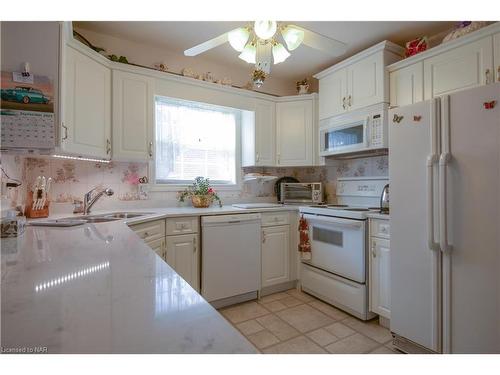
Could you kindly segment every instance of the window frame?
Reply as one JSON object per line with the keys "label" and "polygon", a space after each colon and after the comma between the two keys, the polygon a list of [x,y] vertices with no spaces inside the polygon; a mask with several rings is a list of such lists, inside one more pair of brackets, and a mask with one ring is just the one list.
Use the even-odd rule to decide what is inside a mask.
{"label": "window frame", "polygon": [[242,187],[242,165],[241,144],[242,116],[241,109],[193,100],[178,98],[162,95],[154,95],[154,105],[152,129],[153,155],[149,162],[148,168],[151,179],[151,191],[163,191],[167,192],[183,190],[192,184],[192,182],[170,183],[157,183],[156,176],[156,106],[157,98],[162,98],[174,101],[182,101],[198,103],[204,105],[231,111],[238,113],[236,124],[235,138],[235,184],[229,184],[221,183],[218,181],[211,181],[211,185],[217,190],[222,191],[241,191]]}

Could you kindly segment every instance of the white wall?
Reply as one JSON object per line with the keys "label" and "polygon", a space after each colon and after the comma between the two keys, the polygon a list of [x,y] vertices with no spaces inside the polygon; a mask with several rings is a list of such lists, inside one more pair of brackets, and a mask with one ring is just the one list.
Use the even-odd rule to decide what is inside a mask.
{"label": "white wall", "polygon": [[[150,67],[157,63],[164,62],[168,67],[169,71],[180,74],[183,68],[190,68],[199,74],[207,72],[211,72],[219,79],[226,77],[231,78],[234,85],[243,86],[249,81],[252,70],[250,64],[248,69],[243,69],[229,65],[223,65],[198,57],[194,58],[171,52],[165,49],[156,46],[139,43],[99,33],[89,30],[75,27],[75,30],[85,37],[92,44],[106,49],[107,54],[114,54],[118,56],[122,55],[127,57],[128,61],[132,63]],[[282,80],[278,79],[271,74],[259,91],[282,96],[296,94],[295,87],[295,82],[291,80]]]}

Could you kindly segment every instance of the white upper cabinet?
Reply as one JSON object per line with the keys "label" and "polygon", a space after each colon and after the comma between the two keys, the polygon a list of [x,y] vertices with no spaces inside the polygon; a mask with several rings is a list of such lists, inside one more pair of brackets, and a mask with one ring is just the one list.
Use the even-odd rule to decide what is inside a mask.
{"label": "white upper cabinet", "polygon": [[494,78],[493,65],[493,52],[492,37],[489,36],[474,42],[469,43],[443,53],[424,60],[424,100],[429,99],[461,90],[487,84],[492,82]]}
{"label": "white upper cabinet", "polygon": [[310,99],[279,102],[276,105],[276,125],[277,131],[276,152],[277,166],[309,166],[314,164],[313,148],[314,116],[314,100]]}
{"label": "white upper cabinet", "polygon": [[273,102],[262,100],[258,100],[256,104],[255,119],[255,137],[256,141],[255,154],[256,165],[261,166],[271,166],[275,164],[275,158],[276,154],[275,150],[276,130],[275,112],[276,104]]}
{"label": "white upper cabinet", "polygon": [[69,46],[65,46],[64,65],[62,78],[63,82],[63,120],[61,126],[61,148],[65,152],[79,156],[84,156],[107,159],[111,159],[111,70],[103,63]]}
{"label": "white upper cabinet", "polygon": [[494,59],[495,82],[500,82],[500,32],[493,36]]}
{"label": "white upper cabinet", "polygon": [[383,51],[371,55],[353,64],[347,68],[348,81],[348,94],[346,100],[346,105],[349,110],[354,110],[382,102],[387,101],[384,97],[384,77],[385,75],[383,59]]}
{"label": "white upper cabinet", "polygon": [[153,137],[154,83],[154,79],[143,75],[115,70],[113,72],[113,160],[146,160],[152,157]]}
{"label": "white upper cabinet", "polygon": [[255,99],[255,110],[252,116],[248,111],[244,112],[242,122],[242,166],[274,166],[276,162],[276,153],[275,149],[276,133],[276,127],[275,112],[276,106],[275,102],[265,100]]}
{"label": "white upper cabinet", "polygon": [[423,62],[420,62],[390,73],[390,102],[391,106],[401,106],[413,104],[422,101],[424,96],[423,73]]}
{"label": "white upper cabinet", "polygon": [[331,117],[344,112],[347,110],[347,105],[346,101],[347,95],[347,69],[341,69],[330,74],[319,80],[319,120]]}
{"label": "white upper cabinet", "polygon": [[387,68],[390,74],[390,106],[401,106],[456,92],[462,90],[492,83],[500,80],[500,21],[472,33],[442,44],[397,63],[391,65]]}
{"label": "white upper cabinet", "polygon": [[386,40],[341,62],[314,76],[319,79],[319,120],[321,120],[339,115],[349,111],[355,110],[376,104],[389,101],[388,77],[385,66],[401,59],[404,49]]}

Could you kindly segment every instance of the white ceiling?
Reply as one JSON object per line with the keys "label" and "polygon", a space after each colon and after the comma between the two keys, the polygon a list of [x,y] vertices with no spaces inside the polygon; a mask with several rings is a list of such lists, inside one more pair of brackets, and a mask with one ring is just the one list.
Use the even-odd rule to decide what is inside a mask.
{"label": "white ceiling", "polygon": [[[290,57],[283,63],[272,66],[271,74],[277,78],[296,79],[312,75],[370,46],[387,39],[403,46],[405,42],[419,36],[425,35],[430,36],[440,33],[452,27],[454,22],[421,22],[415,21],[401,22],[368,21],[346,22],[333,21],[323,22],[290,22],[324,35],[338,40],[348,44],[346,56],[333,57],[304,45],[293,51]],[[141,43],[163,48],[167,48],[170,52],[182,54],[184,50],[240,26],[245,25],[246,21],[234,22],[215,22],[211,21],[195,22],[170,21],[152,22],[103,21],[93,22],[75,22],[76,26],[86,29]],[[200,55],[205,59],[228,66],[240,67],[249,69],[249,65],[238,58],[238,53],[227,43]]]}

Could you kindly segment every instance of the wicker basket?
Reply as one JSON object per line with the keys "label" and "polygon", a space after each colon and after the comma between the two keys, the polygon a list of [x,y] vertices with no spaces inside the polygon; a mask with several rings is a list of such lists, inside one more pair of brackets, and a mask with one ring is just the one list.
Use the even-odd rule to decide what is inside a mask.
{"label": "wicker basket", "polygon": [[212,204],[213,200],[213,196],[211,195],[193,195],[191,198],[192,203],[193,207],[198,208],[207,208]]}

